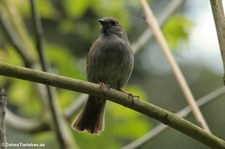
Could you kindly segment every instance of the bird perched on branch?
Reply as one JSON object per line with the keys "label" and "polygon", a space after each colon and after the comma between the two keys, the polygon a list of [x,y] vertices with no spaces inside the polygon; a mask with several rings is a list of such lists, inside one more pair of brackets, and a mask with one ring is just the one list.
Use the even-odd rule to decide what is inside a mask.
{"label": "bird perched on branch", "polygon": [[[123,87],[127,82],[132,72],[134,63],[134,57],[131,49],[129,43],[127,35],[125,30],[119,22],[115,18],[111,17],[104,17],[98,20],[101,25],[100,33],[96,41],[92,45],[89,52],[86,63],[87,80],[94,83],[99,83],[101,87],[111,86],[110,87],[121,91]],[[98,134],[104,130],[104,115],[105,111],[106,99],[102,99],[93,95],[89,95],[86,103],[83,109],[77,118],[72,124],[72,128],[76,130],[81,131],[87,130],[90,134]]]}

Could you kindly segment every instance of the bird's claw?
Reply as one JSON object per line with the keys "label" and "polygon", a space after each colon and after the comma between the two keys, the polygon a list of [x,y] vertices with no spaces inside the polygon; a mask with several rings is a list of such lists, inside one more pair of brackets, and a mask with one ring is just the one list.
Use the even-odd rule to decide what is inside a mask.
{"label": "bird's claw", "polygon": [[106,84],[105,84],[102,82],[100,82],[99,85],[100,85],[100,89],[104,91],[106,91],[106,89],[109,90],[110,88],[110,86]]}
{"label": "bird's claw", "polygon": [[131,94],[133,93],[128,93],[124,91],[121,89],[118,90],[128,95],[128,98],[131,98],[132,105],[134,102],[134,101],[135,96],[138,100],[140,97],[136,95]]}

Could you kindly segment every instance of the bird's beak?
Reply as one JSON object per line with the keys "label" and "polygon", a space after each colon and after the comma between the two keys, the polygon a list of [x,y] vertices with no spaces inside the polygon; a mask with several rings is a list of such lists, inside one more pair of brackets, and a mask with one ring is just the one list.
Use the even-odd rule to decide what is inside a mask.
{"label": "bird's beak", "polygon": [[102,19],[98,19],[99,23],[102,25],[106,24],[104,23],[106,22]]}

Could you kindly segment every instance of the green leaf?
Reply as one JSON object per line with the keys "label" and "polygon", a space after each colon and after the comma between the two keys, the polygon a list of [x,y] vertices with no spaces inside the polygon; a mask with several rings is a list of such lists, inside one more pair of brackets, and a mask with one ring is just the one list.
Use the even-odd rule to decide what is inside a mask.
{"label": "green leaf", "polygon": [[169,44],[172,48],[178,48],[179,44],[180,46],[181,42],[183,42],[188,40],[188,36],[191,29],[193,25],[193,24],[190,20],[183,16],[175,16],[171,18],[170,18],[168,22],[164,25],[163,30],[163,34],[164,32],[165,37]]}

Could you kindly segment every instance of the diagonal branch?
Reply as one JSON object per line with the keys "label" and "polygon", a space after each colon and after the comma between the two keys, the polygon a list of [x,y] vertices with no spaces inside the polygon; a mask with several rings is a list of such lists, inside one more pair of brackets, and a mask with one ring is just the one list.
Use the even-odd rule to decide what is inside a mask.
{"label": "diagonal branch", "polygon": [[45,119],[30,119],[21,117],[13,113],[13,112],[6,108],[6,114],[7,112],[6,118],[6,122],[7,126],[8,126],[14,129],[25,132],[34,133],[47,130],[50,130],[49,126]]}
{"label": "diagonal branch", "polygon": [[77,98],[76,99],[72,104],[71,102],[71,105],[66,108],[63,113],[64,117],[68,120],[72,119],[70,118],[72,117],[79,111],[84,104],[87,99],[88,95],[84,94],[82,94]]}
{"label": "diagonal branch", "polygon": [[[57,138],[61,149],[65,149],[74,148],[75,146],[72,135],[66,126],[65,121],[63,118],[62,113],[60,110],[60,106],[58,104],[56,99],[54,99],[54,95],[53,88],[52,88],[48,85],[46,85],[46,89],[48,98],[48,107],[46,107],[50,110],[53,120],[54,123],[53,123]],[[41,20],[38,12],[36,4],[36,0],[30,0],[32,15],[34,25],[36,41],[36,47],[41,64],[42,70],[46,72],[48,71],[48,64],[45,55],[44,48],[43,33],[43,29],[41,24]]]}
{"label": "diagonal branch", "polygon": [[140,99],[135,98],[131,99],[126,94],[121,92],[117,90],[112,89],[103,91],[99,88],[100,86],[96,84],[85,81],[79,80],[57,75],[25,68],[11,65],[0,62],[0,75],[21,79],[25,80],[44,84],[62,88],[74,91],[83,92],[81,93],[91,94],[102,98],[109,99],[114,102],[139,112],[143,114],[158,120],[167,125],[195,139],[212,148],[220,149],[225,148],[225,141],[206,131],[186,120],[177,116],[174,114],[166,110]]}
{"label": "diagonal branch", "polygon": [[17,52],[22,58],[25,64],[25,66],[30,68],[33,64],[34,63],[32,59],[30,57],[26,51],[23,46],[18,39],[19,39],[18,36],[14,30],[14,29],[7,19],[5,13],[5,8],[2,8],[4,7],[0,5],[0,25],[5,33],[7,37],[12,44],[15,49]]}
{"label": "diagonal branch", "polygon": [[[17,41],[18,46],[20,46],[26,56],[26,60],[25,58],[21,56],[23,59],[23,61],[26,61],[28,59],[32,60],[27,62],[31,62],[27,64],[25,65],[30,68],[32,67],[36,67],[36,57],[34,54],[34,48],[32,44],[31,39],[28,32],[27,28],[23,22],[21,15],[18,10],[18,5],[15,3],[9,0],[1,0],[0,3],[0,12],[5,18],[9,26],[10,25],[11,30],[8,30],[13,32],[15,36],[12,36],[13,39]],[[14,49],[17,50],[19,49]],[[27,50],[28,49],[30,50]]]}
{"label": "diagonal branch", "polygon": [[[212,11],[213,15],[216,28],[217,32],[218,39],[220,48],[220,50],[222,58],[224,70],[225,70],[225,20],[223,6],[222,0],[210,0],[211,4]],[[225,85],[225,73],[223,79]]]}
{"label": "diagonal branch", "polygon": [[30,0],[31,5],[32,17],[35,31],[36,43],[36,47],[40,61],[41,62],[42,70],[47,72],[48,70],[48,66],[44,50],[44,46],[43,33],[43,29],[41,24],[41,20],[38,12],[35,0]]}
{"label": "diagonal branch", "polygon": [[196,103],[194,98],[189,87],[188,86],[186,81],[182,73],[173,56],[163,35],[155,18],[146,0],[140,0],[141,3],[145,12],[146,17],[146,21],[148,24],[152,29],[153,33],[154,33],[156,38],[160,44],[161,47],[168,61],[171,66],[175,76],[186,98],[188,103],[192,109],[193,111],[194,116],[199,124],[200,124],[200,126],[209,132],[210,132],[209,128],[199,108]]}
{"label": "diagonal branch", "polygon": [[[184,0],[172,0],[166,7],[163,11],[164,12],[161,12],[158,18],[159,24],[161,26],[166,22],[171,15],[173,15],[176,10],[183,4]],[[153,34],[150,28],[148,26],[147,29],[145,29],[143,33],[139,36],[137,40],[131,44],[131,47],[135,55],[137,55],[143,46],[147,44],[146,43],[153,37]]]}
{"label": "diagonal branch", "polygon": [[[162,132],[168,128],[170,128],[162,123],[155,127],[146,134],[134,141],[130,143],[123,147],[121,148],[124,149],[132,149],[139,148],[146,143],[157,136]],[[221,87],[197,100],[197,103],[199,107],[203,106],[203,105],[207,104],[212,101],[213,101],[219,97],[225,94],[225,87]],[[191,109],[190,106],[187,106],[181,110],[180,111],[176,113],[176,115],[182,117],[186,117],[191,113]]]}

